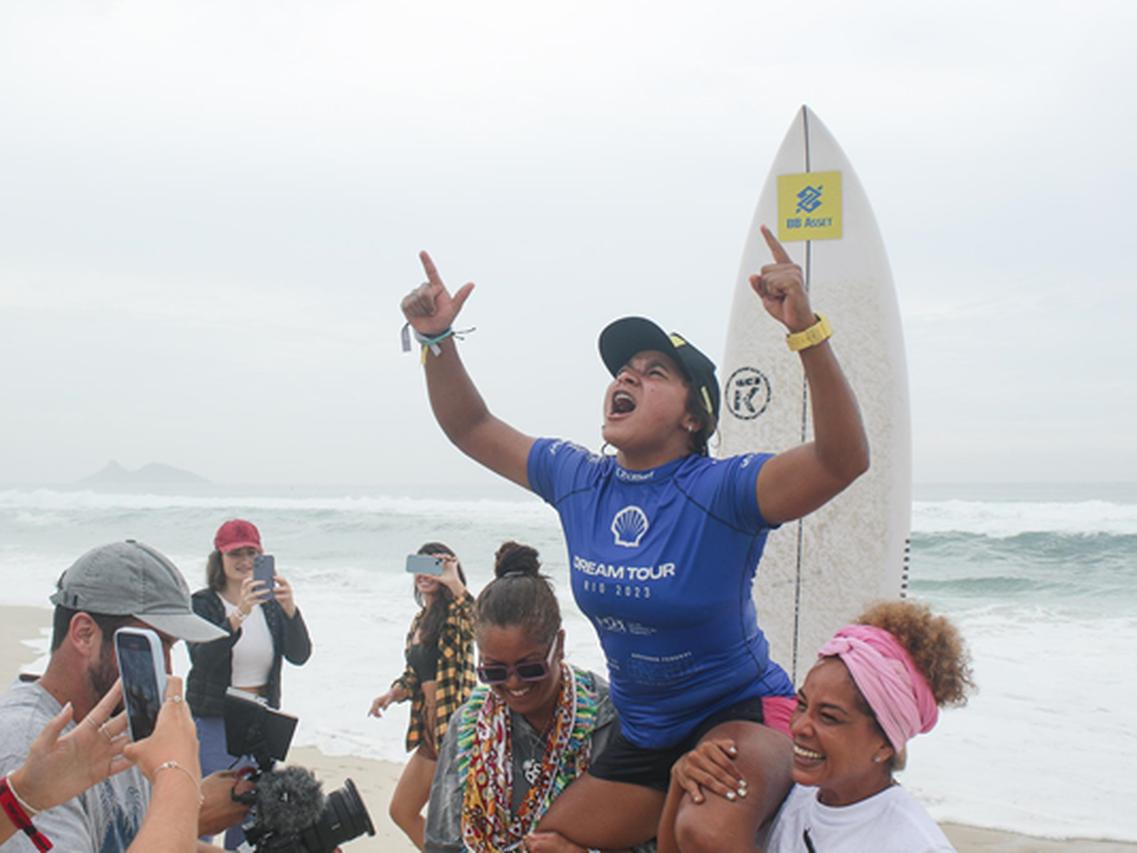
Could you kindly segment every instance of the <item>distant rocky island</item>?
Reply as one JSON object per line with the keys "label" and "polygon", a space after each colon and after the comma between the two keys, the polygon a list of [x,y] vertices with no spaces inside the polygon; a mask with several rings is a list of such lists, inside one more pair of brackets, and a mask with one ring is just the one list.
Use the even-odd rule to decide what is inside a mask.
{"label": "distant rocky island", "polygon": [[149,463],[133,471],[126,468],[116,461],[112,460],[99,471],[78,481],[78,485],[89,486],[115,486],[209,484],[208,480],[189,471],[160,463]]}

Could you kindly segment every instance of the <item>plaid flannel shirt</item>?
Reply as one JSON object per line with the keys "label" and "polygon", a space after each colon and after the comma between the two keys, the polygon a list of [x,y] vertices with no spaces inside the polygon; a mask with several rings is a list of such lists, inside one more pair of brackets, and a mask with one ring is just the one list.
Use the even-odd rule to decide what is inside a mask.
{"label": "plaid flannel shirt", "polygon": [[[434,734],[432,741],[436,748],[441,742],[453,713],[467,701],[476,684],[473,648],[472,596],[466,590],[461,597],[450,602],[445,621],[440,630],[438,641],[439,652],[436,676]],[[401,687],[412,696],[412,705],[408,730],[405,742],[407,751],[412,751],[423,741],[425,699],[418,677],[409,664],[402,675],[392,683],[392,687]],[[426,611],[421,610],[413,620],[406,637],[405,653],[408,649]]]}

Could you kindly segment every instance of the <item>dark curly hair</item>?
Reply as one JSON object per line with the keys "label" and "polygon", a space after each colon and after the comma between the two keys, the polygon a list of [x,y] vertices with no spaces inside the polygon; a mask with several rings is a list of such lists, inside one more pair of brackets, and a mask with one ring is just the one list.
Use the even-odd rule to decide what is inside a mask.
{"label": "dark curly hair", "polygon": [[534,642],[550,643],[562,626],[559,606],[550,578],[542,573],[538,552],[530,546],[511,541],[501,544],[495,556],[495,579],[485,586],[476,599],[474,611],[475,630],[479,632],[486,627],[509,627],[520,626]]}
{"label": "dark curly hair", "polygon": [[908,652],[916,666],[924,675],[939,706],[962,706],[966,704],[968,693],[975,689],[972,673],[970,654],[963,639],[955,625],[943,615],[934,615],[926,604],[910,600],[877,602],[858,617],[855,622],[887,630]]}

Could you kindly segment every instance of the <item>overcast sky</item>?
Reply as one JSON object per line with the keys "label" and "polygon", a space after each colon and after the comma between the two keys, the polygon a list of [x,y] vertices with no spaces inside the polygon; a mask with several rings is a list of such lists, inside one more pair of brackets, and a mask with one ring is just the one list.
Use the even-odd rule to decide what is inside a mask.
{"label": "overcast sky", "polygon": [[219,483],[478,484],[484,477],[445,442],[429,413],[417,361],[398,352],[399,298],[422,278],[415,252],[429,248],[450,283],[478,282],[462,318],[478,329],[463,345],[464,357],[494,411],[530,434],[558,434],[597,448],[605,374],[594,349],[599,328],[621,313],[648,314],[721,360],[733,283],[752,212],[775,152],[801,103],[808,103],[840,141],[869,194],[890,256],[905,330],[912,390],[915,480],[1137,480],[1137,408],[1132,197],[1137,191],[1136,4],[1128,2],[601,2],[213,2],[0,0],[0,482],[74,481],[114,458],[131,468],[154,461],[185,467]]}

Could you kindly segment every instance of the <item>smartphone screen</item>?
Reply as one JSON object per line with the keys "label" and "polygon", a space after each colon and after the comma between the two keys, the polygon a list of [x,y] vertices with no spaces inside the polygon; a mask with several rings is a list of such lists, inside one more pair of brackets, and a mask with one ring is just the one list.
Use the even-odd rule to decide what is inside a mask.
{"label": "smartphone screen", "polygon": [[271,592],[274,588],[275,582],[275,559],[273,555],[261,554],[254,557],[254,568],[253,566],[254,579],[263,581],[265,585],[264,589]]}
{"label": "smartphone screen", "polygon": [[406,565],[406,569],[407,573],[422,574],[440,576],[443,570],[441,558],[433,555],[425,555],[413,554],[407,556]]}
{"label": "smartphone screen", "polygon": [[119,629],[115,635],[115,646],[122,683],[123,695],[131,738],[135,741],[148,737],[154,729],[165,691],[165,673],[161,642],[154,632],[146,629]]}

